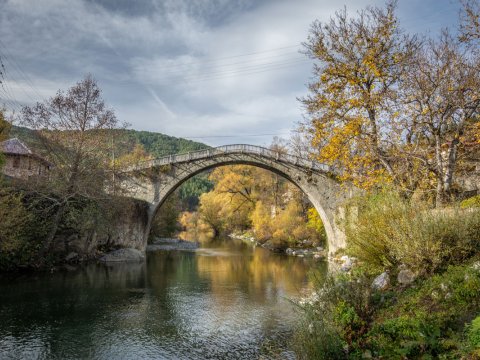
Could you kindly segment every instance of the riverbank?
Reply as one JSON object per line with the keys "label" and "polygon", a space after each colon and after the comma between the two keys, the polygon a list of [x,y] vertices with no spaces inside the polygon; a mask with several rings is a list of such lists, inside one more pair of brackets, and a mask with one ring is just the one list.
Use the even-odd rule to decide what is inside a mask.
{"label": "riverbank", "polygon": [[327,254],[326,249],[320,246],[315,246],[312,242],[308,240],[304,240],[294,247],[276,247],[269,241],[262,243],[249,234],[243,234],[233,233],[228,235],[229,238],[241,240],[250,244],[254,246],[260,246],[264,248],[273,252],[282,253],[290,256],[305,257],[311,257],[318,260],[327,258]]}
{"label": "riverbank", "polygon": [[404,198],[396,193],[385,192],[372,194],[361,198],[362,211],[352,224],[347,224],[346,231],[348,240],[344,255],[337,258],[343,263],[339,272],[332,271],[328,278],[317,282],[311,295],[298,304],[304,310],[303,321],[295,333],[296,346],[305,359],[416,359],[430,358],[475,360],[480,358],[480,208],[474,207],[467,211],[453,206],[444,211],[430,211],[428,204]]}

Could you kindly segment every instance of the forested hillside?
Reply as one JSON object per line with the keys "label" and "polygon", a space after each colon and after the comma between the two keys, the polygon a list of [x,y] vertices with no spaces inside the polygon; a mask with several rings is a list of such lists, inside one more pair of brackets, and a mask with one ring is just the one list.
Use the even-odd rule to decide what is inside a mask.
{"label": "forested hillside", "polygon": [[[117,130],[111,130],[115,132],[115,147],[118,152],[117,156],[121,156],[128,152],[133,150],[136,145],[141,145],[148,154],[154,157],[159,157],[167,155],[188,152],[208,148],[209,146],[205,144],[181,138],[172,137],[164,134],[145,131],[129,130]],[[34,131],[25,127],[13,126],[10,132],[10,137],[16,137],[26,143],[34,149],[38,147]]]}
{"label": "forested hillside", "polygon": [[[142,159],[142,157],[154,158],[161,157],[166,155],[184,153],[209,148],[209,146],[202,143],[153,132],[122,129],[109,130],[112,132],[112,149],[114,149],[116,159],[129,159],[126,161],[134,161]],[[181,202],[178,206],[179,210],[193,210],[198,205],[199,197],[202,193],[209,191],[213,186],[208,179],[208,174],[200,174],[185,182],[179,189],[177,199]],[[40,143],[33,130],[25,127],[13,126],[10,132],[10,137],[16,137],[28,145],[32,150],[41,154],[44,148]]]}

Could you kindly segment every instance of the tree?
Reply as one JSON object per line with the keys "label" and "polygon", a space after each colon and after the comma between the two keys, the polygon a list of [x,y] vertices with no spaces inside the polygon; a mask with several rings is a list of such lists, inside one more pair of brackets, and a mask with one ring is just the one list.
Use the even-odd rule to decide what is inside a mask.
{"label": "tree", "polygon": [[225,227],[226,223],[224,216],[225,207],[228,201],[225,196],[220,196],[212,191],[212,192],[205,193],[200,196],[200,205],[199,209],[200,219],[205,223],[210,226],[213,232],[213,236],[215,237],[222,233]]}
{"label": "tree", "polygon": [[475,129],[479,122],[480,98],[480,79],[475,62],[453,37],[445,31],[439,40],[429,40],[417,53],[411,71],[405,78],[403,86],[405,90],[405,112],[409,121],[409,127],[412,131],[411,142],[404,145],[409,147],[408,155],[419,160],[422,167],[434,177],[436,185],[436,204],[441,205],[446,199],[447,195],[451,192],[458,163],[465,151],[465,145],[471,149]]}
{"label": "tree", "polygon": [[462,6],[460,21],[460,40],[468,43],[477,44],[480,40],[480,1],[476,0],[461,0]]}
{"label": "tree", "polygon": [[59,225],[67,209],[77,198],[90,199],[97,199],[106,197],[104,191],[107,179],[108,165],[110,161],[109,154],[111,143],[108,131],[118,127],[119,123],[112,110],[107,108],[101,96],[101,91],[93,77],[89,75],[65,92],[60,91],[52,98],[42,103],[38,103],[32,107],[27,106],[23,108],[22,113],[23,124],[37,131],[39,137],[49,160],[55,164],[46,187],[37,193],[42,196],[49,197],[55,204],[51,231],[45,240],[44,245],[39,255],[41,259],[52,246]]}
{"label": "tree", "polygon": [[[4,109],[0,109],[0,142],[1,142],[7,139],[11,128],[11,124],[5,118],[5,111]],[[0,169],[3,165],[4,161],[4,156],[0,149]]]}
{"label": "tree", "polygon": [[314,81],[309,84],[310,95],[299,100],[304,104],[307,120],[301,127],[311,138],[311,144],[318,153],[317,160],[335,166],[343,172],[343,179],[352,181],[358,186],[367,188],[382,180],[401,182],[401,173],[395,169],[396,158],[393,145],[398,142],[398,135],[391,131],[398,118],[397,106],[399,82],[409,66],[411,59],[419,44],[416,38],[404,34],[399,27],[395,12],[396,2],[390,1],[385,8],[369,7],[359,12],[356,18],[349,17],[346,9],[337,12],[328,24],[316,21],[312,24],[307,41],[304,45],[306,55],[319,62],[313,65]]}

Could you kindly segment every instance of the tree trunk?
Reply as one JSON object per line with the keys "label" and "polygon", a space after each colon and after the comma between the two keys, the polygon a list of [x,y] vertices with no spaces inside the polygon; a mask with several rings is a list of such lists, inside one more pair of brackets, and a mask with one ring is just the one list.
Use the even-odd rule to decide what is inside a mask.
{"label": "tree trunk", "polygon": [[435,134],[435,149],[436,171],[435,173],[437,182],[436,193],[436,207],[441,207],[444,203],[445,199],[444,176],[444,170],[443,159],[441,149],[441,140],[439,134]]}
{"label": "tree trunk", "polygon": [[457,156],[457,150],[459,141],[456,137],[452,142],[449,148],[447,164],[446,165],[444,181],[444,190],[446,194],[450,193],[453,182],[453,179],[456,166]]}
{"label": "tree trunk", "polygon": [[376,121],[376,113],[374,109],[367,109],[369,119],[371,128],[371,132],[370,137],[372,141],[372,150],[382,165],[391,177],[395,183],[396,181],[395,173],[390,163],[390,162],[385,155],[383,151],[380,147],[378,137],[378,131]]}
{"label": "tree trunk", "polygon": [[37,263],[42,267],[45,263],[45,257],[52,249],[57,231],[66,209],[66,203],[61,203],[53,217],[53,222],[50,230],[45,240],[41,249],[37,255],[38,259]]}

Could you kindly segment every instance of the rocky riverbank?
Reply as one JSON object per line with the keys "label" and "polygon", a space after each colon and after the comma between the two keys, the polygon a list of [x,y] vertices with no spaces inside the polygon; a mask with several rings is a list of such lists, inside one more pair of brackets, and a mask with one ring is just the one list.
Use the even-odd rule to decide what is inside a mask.
{"label": "rocky riverbank", "polygon": [[283,253],[290,256],[305,257],[312,257],[315,259],[322,259],[326,258],[327,252],[323,247],[317,246],[313,246],[312,242],[308,240],[304,240],[295,247],[290,247],[285,249],[276,247],[269,241],[261,243],[252,236],[243,234],[233,234],[235,233],[229,235],[230,238],[237,239],[250,243],[255,246],[260,246],[269,250],[275,252]]}

